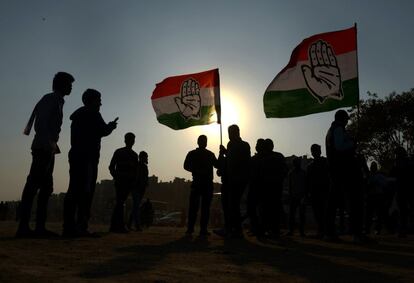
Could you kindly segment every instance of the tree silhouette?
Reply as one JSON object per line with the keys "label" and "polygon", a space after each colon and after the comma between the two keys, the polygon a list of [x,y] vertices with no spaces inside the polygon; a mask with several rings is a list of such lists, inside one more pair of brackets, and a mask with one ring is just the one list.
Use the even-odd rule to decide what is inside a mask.
{"label": "tree silhouette", "polygon": [[357,107],[353,107],[350,114],[350,123],[347,129],[357,138],[359,152],[365,155],[368,159],[375,160],[379,163],[384,170],[390,169],[394,158],[394,149],[398,146],[403,146],[409,154],[413,154],[414,138],[414,88],[409,91],[398,94],[394,92],[382,99],[378,98],[378,94],[368,92],[369,99],[360,101],[360,113],[358,122],[358,116]]}

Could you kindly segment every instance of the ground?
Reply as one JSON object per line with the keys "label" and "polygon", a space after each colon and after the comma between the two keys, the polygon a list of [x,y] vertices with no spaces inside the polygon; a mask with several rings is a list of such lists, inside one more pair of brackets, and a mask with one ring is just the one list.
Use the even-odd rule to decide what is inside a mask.
{"label": "ground", "polygon": [[[296,236],[278,241],[259,242],[254,237],[247,237],[243,240],[224,240],[214,234],[207,239],[183,237],[184,228],[153,227],[142,232],[135,232],[121,235],[102,232],[102,238],[94,239],[13,239],[16,224],[12,222],[0,222],[0,282],[263,282],[414,282],[414,237],[399,239],[392,235],[386,235],[375,238],[379,243],[358,246],[351,243],[350,238],[344,237],[344,243],[329,243],[318,240]],[[92,226],[91,231],[107,231],[105,226]],[[61,224],[50,224],[49,229],[56,231],[60,230]]]}

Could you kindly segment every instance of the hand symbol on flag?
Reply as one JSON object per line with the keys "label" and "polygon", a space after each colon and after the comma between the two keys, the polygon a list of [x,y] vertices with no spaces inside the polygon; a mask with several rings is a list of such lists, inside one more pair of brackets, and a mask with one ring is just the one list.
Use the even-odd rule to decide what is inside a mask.
{"label": "hand symbol on flag", "polygon": [[175,102],[179,109],[181,114],[187,119],[193,119],[198,120],[201,116],[201,106],[200,87],[198,82],[191,78],[184,81],[181,86],[181,93],[180,97],[175,97]]}
{"label": "hand symbol on flag", "polygon": [[335,55],[327,42],[320,40],[311,45],[309,49],[309,59],[312,66],[304,65],[301,66],[302,72],[307,86],[312,95],[317,99],[320,104],[324,102],[326,98],[331,98],[339,100],[343,99],[343,94],[341,76]]}

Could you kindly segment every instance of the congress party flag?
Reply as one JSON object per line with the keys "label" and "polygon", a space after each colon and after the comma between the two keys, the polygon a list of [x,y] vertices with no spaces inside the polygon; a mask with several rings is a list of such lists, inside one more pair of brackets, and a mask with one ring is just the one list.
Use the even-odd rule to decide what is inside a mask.
{"label": "congress party flag", "polygon": [[359,99],[357,51],[356,26],[348,29],[314,35],[303,40],[293,51],[288,65],[275,77],[266,90],[264,96],[264,111],[267,118],[274,117],[279,118],[303,116],[314,113],[329,111],[334,109],[356,105]]}
{"label": "congress party flag", "polygon": [[188,128],[192,126],[209,124],[215,122],[220,123],[220,91],[219,74],[218,69],[213,69],[205,72],[169,77],[156,85],[151,98],[153,107],[159,122],[175,130]]}

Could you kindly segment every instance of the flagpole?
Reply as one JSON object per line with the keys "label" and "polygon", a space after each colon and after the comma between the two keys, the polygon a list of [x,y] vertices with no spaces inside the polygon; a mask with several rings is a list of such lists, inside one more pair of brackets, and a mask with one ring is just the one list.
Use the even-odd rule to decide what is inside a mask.
{"label": "flagpole", "polygon": [[222,145],[222,124],[220,120],[220,145]]}
{"label": "flagpole", "polygon": [[[215,96],[215,100],[217,117],[217,122],[219,123],[220,127],[220,145],[222,145],[222,127],[221,112],[222,110],[221,105],[221,101],[220,84],[220,78],[218,74],[217,79],[218,91],[218,95]],[[217,75],[218,73],[218,68],[217,70]]]}
{"label": "flagpole", "polygon": [[354,25],[355,29],[355,33],[356,51],[356,65],[357,71],[358,89],[358,93],[357,112],[357,120],[356,137],[356,141],[358,144],[359,140],[359,132],[360,114],[360,102],[359,83],[359,69],[358,50],[358,37],[357,28],[357,24],[355,21]]}

